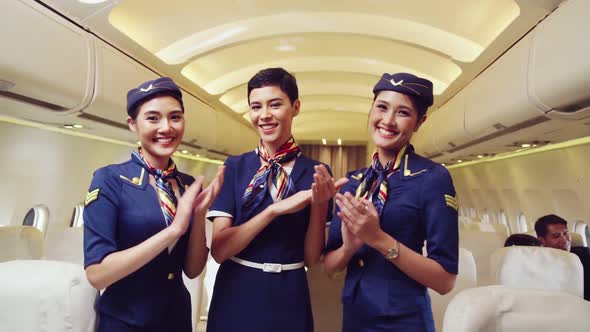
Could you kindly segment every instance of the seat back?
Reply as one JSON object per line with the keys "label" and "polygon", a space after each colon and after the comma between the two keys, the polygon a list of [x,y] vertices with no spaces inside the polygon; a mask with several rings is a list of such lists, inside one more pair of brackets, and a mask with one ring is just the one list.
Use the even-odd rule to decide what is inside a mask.
{"label": "seat back", "polygon": [[[497,249],[503,247],[506,236],[505,232],[496,232],[494,231],[484,232],[478,228],[474,229],[460,229],[459,234],[459,246],[466,249],[471,252],[477,265],[477,285],[489,285],[490,283],[489,258],[491,253]],[[491,229],[488,230],[494,230],[494,226],[500,226],[502,225],[482,224]]]}
{"label": "seat back", "polygon": [[553,332],[558,331],[587,331],[590,324],[590,303],[578,297],[564,292],[526,289],[514,289],[503,286],[492,286],[472,288],[463,291],[453,298],[449,304],[444,319],[442,332],[482,332],[517,331]]}
{"label": "seat back", "polygon": [[584,238],[578,233],[574,232],[570,232],[571,242],[571,246],[574,247],[587,247],[587,243],[585,243]]}
{"label": "seat back", "polygon": [[83,218],[84,205],[82,204],[77,204],[73,209],[72,216],[70,222],[70,227],[74,228],[78,227],[82,227],[84,223]]}
{"label": "seat back", "polygon": [[36,228],[45,236],[47,232],[47,229],[49,221],[49,211],[48,207],[42,204],[34,206],[28,211],[23,220],[22,225],[25,226],[30,226]]}
{"label": "seat back", "polygon": [[[572,246],[579,246],[588,247],[588,243],[590,240],[590,229],[587,224],[582,221],[575,221],[569,226],[570,232],[572,236]],[[573,244],[573,240],[574,234],[578,234],[580,236],[576,238],[581,242],[576,243],[576,245]]]}
{"label": "seat back", "polygon": [[566,292],[576,296],[583,297],[583,268],[579,258],[575,255],[563,250],[543,247],[512,246],[495,250],[490,259],[490,268],[492,279],[492,283],[515,288],[542,289]]}
{"label": "seat back", "polygon": [[36,332],[40,331],[65,332],[87,332],[94,331],[95,314],[94,305],[98,292],[89,284],[82,266],[64,262],[35,260],[35,261],[17,261],[0,263],[0,331]]}
{"label": "seat back", "polygon": [[0,262],[15,260],[28,260],[41,259],[44,255],[44,234],[37,228],[30,226],[0,226]]}
{"label": "seat back", "polygon": [[51,234],[47,240],[46,257],[50,260],[62,261],[84,265],[83,229],[83,227],[67,227],[58,232],[57,230],[51,232]]}
{"label": "seat back", "polygon": [[528,233],[529,229],[526,217],[524,214],[525,213],[520,213],[517,217],[517,228],[516,232],[519,233]]}
{"label": "seat back", "polygon": [[459,248],[459,270],[456,281],[455,286],[452,291],[447,294],[443,295],[438,294],[437,292],[430,289],[428,290],[431,298],[432,306],[432,310],[435,322],[436,330],[441,332],[445,312],[448,304],[454,296],[463,290],[470,288],[476,287],[477,283],[477,277],[475,260],[471,252],[463,248]]}

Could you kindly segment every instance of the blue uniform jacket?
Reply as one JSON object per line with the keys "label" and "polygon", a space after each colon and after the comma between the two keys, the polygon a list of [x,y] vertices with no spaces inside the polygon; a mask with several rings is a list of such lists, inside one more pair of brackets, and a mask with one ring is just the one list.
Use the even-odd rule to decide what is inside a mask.
{"label": "blue uniform jacket", "polygon": [[[84,267],[101,262],[110,253],[124,250],[137,245],[164,229],[166,225],[155,188],[149,184],[148,172],[135,162],[131,160],[120,164],[110,165],[96,170],[85,201],[84,220]],[[140,269],[108,287],[98,301],[98,311],[133,325],[148,326],[171,320],[190,320],[190,296],[184,285],[182,278],[182,268],[186,254],[189,230],[178,241],[170,253],[166,249]],[[184,188],[194,181],[194,177],[178,172],[179,188],[182,194]]]}
{"label": "blue uniform jacket", "polygon": [[[458,274],[458,220],[456,195],[450,175],[444,167],[414,153],[412,148],[408,146],[409,150],[403,158],[400,168],[388,178],[388,196],[380,220],[381,228],[387,233],[416,252],[422,254],[422,248],[426,240],[428,257],[438,262],[447,272]],[[346,279],[342,297],[343,304],[353,304],[357,307],[365,308],[367,314],[378,316],[394,316],[418,312],[422,310],[430,310],[430,301],[425,287],[409,277],[390,262],[379,252],[365,244],[357,251],[348,264]],[[341,221],[335,213],[330,228],[326,251],[338,249],[342,244]],[[360,177],[366,169],[362,169],[348,173],[349,182],[341,189],[342,193],[349,191],[354,195],[359,184]]]}
{"label": "blue uniform jacket", "polygon": [[[226,260],[221,265],[217,273],[206,331],[213,332],[240,331],[272,332],[276,331],[289,332],[313,332],[313,320],[306,274],[304,268],[278,273],[267,273],[260,270],[240,265],[230,260]],[[310,218],[310,206],[295,213],[279,216],[268,225],[236,256],[251,262],[289,264],[304,261],[305,238]],[[258,155],[253,151],[241,155],[229,157],[225,162],[226,168],[224,182],[220,192],[210,210],[225,212],[233,217],[232,226],[238,226],[245,223],[274,202],[268,192],[261,204],[250,213],[245,214],[242,208],[241,199],[247,186],[261,165]],[[290,175],[297,191],[310,189],[313,182],[314,167],[318,162],[301,155],[296,160]]]}

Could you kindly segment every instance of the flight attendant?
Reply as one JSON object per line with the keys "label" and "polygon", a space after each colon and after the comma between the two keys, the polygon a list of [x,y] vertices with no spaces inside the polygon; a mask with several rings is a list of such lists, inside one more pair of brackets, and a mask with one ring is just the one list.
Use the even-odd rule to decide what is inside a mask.
{"label": "flight attendant", "polygon": [[331,214],[330,200],[346,179],[334,183],[327,167],[302,155],[300,149],[292,135],[292,122],[300,109],[296,79],[282,68],[270,68],[258,72],[248,83],[249,117],[260,137],[259,145],[256,150],[226,159],[225,182],[207,217],[214,221],[211,251],[213,258],[221,264],[217,274],[208,317],[207,332],[242,331],[271,332],[300,332],[313,331],[313,321],[307,280],[304,265],[309,266],[317,263],[324,248],[325,237],[324,232],[326,222]]}
{"label": "flight attendant", "polygon": [[[374,100],[369,114],[368,129],[376,148],[370,167],[348,173],[349,181],[336,196],[337,212],[331,223],[326,251],[325,267],[329,274],[348,268],[342,296],[343,306],[343,331],[435,331],[427,287],[444,294],[453,289],[458,269],[458,220],[456,195],[450,175],[444,167],[416,154],[409,140],[426,119],[427,108],[433,104],[432,83],[428,80],[405,73],[384,74],[374,87]],[[426,240],[427,256],[422,256],[422,248]]]}
{"label": "flight attendant", "polygon": [[206,211],[219,191],[223,180],[223,166],[219,169],[216,177],[206,189],[202,191],[203,177],[195,179],[191,176],[180,172],[171,158],[181,142],[185,128],[184,109],[181,91],[171,79],[165,77],[144,83],[128,92],[127,99],[128,125],[141,142],[141,147],[131,153],[131,159],[123,163],[111,165],[96,170],[85,201],[84,222],[84,254],[86,274],[90,283],[97,289],[106,289],[98,301],[98,331],[104,332],[123,331],[192,331],[190,297],[182,279],[182,271],[190,278],[194,278],[202,271],[209,251],[206,247],[204,222]]}

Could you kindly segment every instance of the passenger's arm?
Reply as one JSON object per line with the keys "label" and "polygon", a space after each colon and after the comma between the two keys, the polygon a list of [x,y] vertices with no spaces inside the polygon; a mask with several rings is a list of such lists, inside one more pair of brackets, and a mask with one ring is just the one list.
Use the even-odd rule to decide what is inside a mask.
{"label": "passenger's arm", "polygon": [[224,177],[225,166],[219,166],[215,179],[210,183],[208,187],[197,196],[193,213],[193,223],[189,237],[187,251],[183,269],[186,275],[191,279],[196,278],[202,271],[206,264],[209,250],[206,245],[206,232],[205,227],[207,211],[217,196],[223,183]]}
{"label": "passenger's arm", "polygon": [[192,205],[201,189],[203,178],[199,178],[189,187],[179,201],[175,218],[171,225],[139,244],[125,250],[112,252],[106,256],[99,262],[87,266],[85,270],[89,283],[94,287],[98,289],[103,289],[118,281],[141,268],[157,256],[164,250],[180,238],[187,230],[192,215],[193,205]]}
{"label": "passenger's arm", "polygon": [[269,205],[267,208],[246,222],[238,226],[232,226],[232,218],[228,217],[216,217],[214,220],[213,231],[213,235],[211,247],[211,253],[214,259],[220,264],[244,250],[257,235],[274,219],[281,215],[294,213],[302,209],[309,204],[311,197],[311,190],[305,190],[297,193],[287,198]]}

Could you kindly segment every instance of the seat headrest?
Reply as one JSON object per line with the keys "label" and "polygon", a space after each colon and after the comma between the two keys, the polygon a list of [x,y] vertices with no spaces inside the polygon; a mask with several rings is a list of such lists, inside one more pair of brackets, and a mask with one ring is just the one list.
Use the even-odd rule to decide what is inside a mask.
{"label": "seat headrest", "polygon": [[450,301],[445,314],[443,325],[443,332],[470,332],[475,331],[482,332],[505,331],[586,331],[590,323],[590,303],[568,293],[552,291],[525,289],[514,289],[503,286],[488,286],[468,289],[458,294]]}
{"label": "seat headrest", "polygon": [[492,253],[490,260],[490,268],[492,284],[499,284],[509,287],[520,288],[554,290],[566,292],[583,298],[583,268],[578,257],[566,251],[543,247],[512,246],[499,249]]}
{"label": "seat headrest", "polygon": [[571,242],[571,246],[574,247],[585,247],[585,244],[582,235],[578,233],[572,232],[570,232]]}
{"label": "seat headrest", "polygon": [[94,303],[98,292],[89,285],[82,265],[63,262],[35,260],[0,262],[0,331],[66,331],[85,332],[94,331],[94,322],[95,318]]}
{"label": "seat headrest", "polygon": [[21,259],[41,259],[44,255],[44,234],[38,229],[32,226],[22,226],[0,226],[0,262]]}

